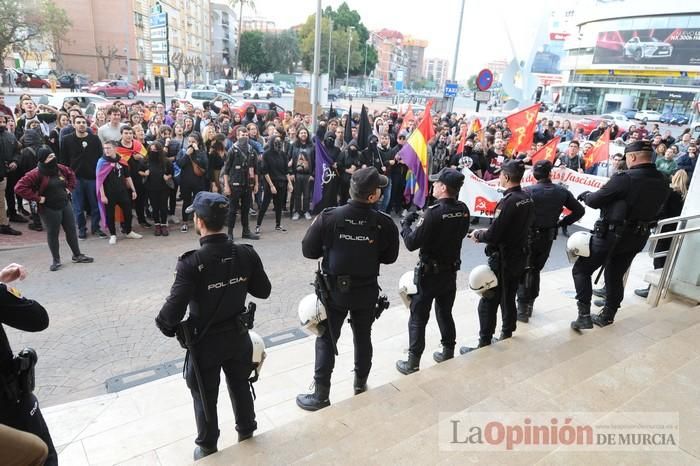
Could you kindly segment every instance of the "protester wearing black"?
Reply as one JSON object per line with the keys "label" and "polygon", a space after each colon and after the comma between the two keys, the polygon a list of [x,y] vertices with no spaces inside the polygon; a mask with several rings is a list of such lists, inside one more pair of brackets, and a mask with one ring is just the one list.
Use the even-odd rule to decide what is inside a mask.
{"label": "protester wearing black", "polygon": [[[217,406],[221,369],[224,372],[234,412],[239,441],[250,438],[257,427],[249,379],[253,368],[252,356],[253,348],[247,328],[241,320],[247,294],[262,299],[269,298],[271,285],[258,255],[250,245],[237,245],[231,242],[223,232],[228,212],[228,200],[221,194],[200,191],[188,209],[194,216],[195,227],[201,236],[199,249],[186,252],[178,260],[175,278],[170,293],[156,319],[156,324],[163,334],[169,337],[175,336],[180,325],[187,325],[194,339],[188,349],[184,372],[193,400],[198,433],[194,455],[195,461],[216,451],[219,436]],[[198,367],[201,378],[201,387],[197,380],[194,364]],[[181,322],[188,308],[190,318]]]}
{"label": "protester wearing black", "polygon": [[316,259],[322,258],[321,266],[329,288],[329,307],[326,311],[330,330],[316,339],[315,393],[298,395],[296,401],[300,408],[312,411],[328,406],[331,377],[335,362],[335,341],[339,338],[343,322],[349,313],[354,338],[355,354],[355,375],[354,386],[356,394],[365,391],[372,359],[371,327],[374,320],[379,291],[378,280],[380,264],[390,264],[396,261],[399,247],[397,227],[388,215],[377,212],[372,206],[381,198],[381,188],[387,186],[388,180],[372,167],[356,170],[352,176],[350,189],[351,201],[344,206],[326,209],[314,219],[302,242],[302,252],[305,258]]}
{"label": "protester wearing black", "polygon": [[[475,230],[470,236],[472,240],[478,243],[486,243],[485,253],[489,257],[488,264],[498,277],[498,286],[485,292],[479,302],[478,309],[480,325],[479,342],[478,347],[490,345],[496,328],[497,312],[500,304],[502,319],[501,339],[510,338],[516,327],[516,307],[515,299],[518,286],[525,269],[527,252],[527,237],[534,218],[534,203],[530,196],[522,190],[520,184],[524,171],[523,161],[512,160],[504,163],[501,168],[499,178],[500,186],[506,188],[504,196],[497,204],[493,222],[488,229]],[[476,348],[461,347],[460,353],[464,354]]]}
{"label": "protester wearing black", "polygon": [[249,216],[251,204],[251,195],[258,192],[257,154],[248,141],[248,131],[242,124],[237,131],[237,141],[230,149],[223,169],[224,177],[224,194],[229,197],[229,211],[227,224],[229,238],[233,238],[236,216],[239,208],[241,212],[242,237],[253,240],[257,240],[259,235],[251,233],[249,226]]}
{"label": "protester wearing black", "polygon": [[173,168],[172,164],[168,159],[164,148],[157,142],[149,143],[145,174],[146,180],[144,184],[152,211],[155,227],[154,236],[169,236],[167,217],[168,215],[168,200],[172,186]]}
{"label": "protester wearing black", "polygon": [[180,230],[184,232],[188,231],[188,215],[186,211],[187,207],[191,204],[193,198],[199,192],[207,189],[206,183],[207,159],[207,155],[200,134],[193,130],[187,137],[183,143],[183,147],[176,161],[180,169],[179,184],[183,202],[182,207],[182,220],[183,224]]}
{"label": "protester wearing black", "polygon": [[21,232],[12,228],[8,222],[27,223],[26,219],[18,214],[16,204],[14,187],[19,179],[17,175],[19,152],[19,145],[13,133],[7,130],[6,121],[8,117],[4,114],[0,114],[0,197],[4,196],[7,203],[7,208],[4,201],[0,200],[0,234],[11,235],[21,235]]}
{"label": "protester wearing black", "polygon": [[37,332],[47,329],[49,322],[49,317],[45,308],[35,301],[23,297],[19,291],[6,285],[16,280],[23,280],[27,274],[23,266],[16,264],[11,264],[0,271],[0,389],[0,423],[19,430],[35,434],[45,442],[49,453],[44,466],[54,466],[58,464],[57,454],[50,434],[39,407],[38,400],[17,377],[17,365],[25,358],[15,359],[13,352],[3,326],[7,325],[22,331]]}
{"label": "protester wearing black", "polygon": [[[532,172],[537,183],[522,189],[525,193],[530,195],[534,203],[534,220],[529,232],[528,241],[528,253],[525,273],[518,288],[517,298],[518,310],[517,317],[518,321],[527,323],[532,314],[534,301],[539,296],[540,272],[544,267],[549,256],[552,244],[556,237],[558,227],[565,228],[579,220],[585,213],[585,209],[564,186],[552,183],[550,176],[553,165],[549,160],[541,160],[535,163]],[[559,221],[563,208],[567,209],[571,212]]]}
{"label": "protester wearing black", "polygon": [[282,210],[284,209],[286,192],[292,189],[288,179],[287,155],[283,150],[283,143],[280,138],[273,136],[270,141],[269,147],[264,153],[262,157],[261,170],[261,174],[264,180],[264,197],[257,216],[256,233],[259,233],[264,216],[269,206],[270,202],[274,202],[275,222],[275,231],[286,231],[281,224]]}
{"label": "protester wearing black", "polygon": [[[595,324],[602,327],[612,324],[624,294],[623,277],[637,253],[643,249],[653,227],[659,218],[670,191],[667,181],[651,161],[653,151],[650,140],[635,141],[626,147],[625,158],[628,170],[618,172],[597,192],[584,192],[577,198],[588,206],[601,210],[600,219],[596,222],[590,245],[590,257],[579,257],[573,267],[572,272],[575,285],[579,318],[570,325],[576,330],[589,329]],[[606,296],[605,305],[599,314],[591,317],[590,312],[592,290],[591,275],[603,265],[604,269]]]}
{"label": "protester wearing black", "polygon": [[349,190],[351,178],[353,174],[357,169],[362,168],[363,164],[362,155],[358,148],[357,142],[353,140],[348,145],[345,151],[341,155],[338,165],[340,176],[340,194],[339,205],[343,205],[346,204],[350,196]]}
{"label": "protester wearing black", "polygon": [[[470,216],[468,207],[456,198],[464,182],[464,175],[452,168],[445,168],[430,178],[433,183],[433,195],[437,202],[426,209],[420,218],[417,213],[408,215],[402,222],[401,235],[408,250],[412,251],[420,248],[419,262],[415,270],[418,292],[411,299],[409,324],[409,344],[408,361],[401,360],[396,363],[397,370],[403,374],[409,374],[419,370],[420,359],[425,347],[425,331],[433,301],[435,301],[435,312],[441,335],[442,351],[432,354],[437,363],[453,358],[456,341],[456,332],[452,312],[456,291],[456,277],[461,265],[460,257],[462,242],[468,231]],[[417,227],[412,231],[411,224],[417,219]]]}
{"label": "protester wearing black", "polygon": [[122,231],[128,237],[137,239],[141,236],[132,231],[132,201],[136,199],[137,194],[134,188],[130,171],[129,166],[125,165],[120,162],[120,156],[116,154],[116,148],[111,140],[104,143],[104,149],[105,153],[103,157],[106,162],[111,165],[111,170],[104,180],[100,188],[100,202],[104,205],[105,213],[104,224],[107,225],[110,235],[110,244],[116,244],[115,210],[118,205],[123,214]]}
{"label": "protester wearing black", "polygon": [[291,156],[291,168],[290,172],[293,182],[293,220],[298,220],[300,216],[305,216],[310,220],[310,202],[311,184],[313,180],[314,168],[314,147],[309,138],[308,132],[305,127],[298,130],[297,140],[292,145],[290,150]]}

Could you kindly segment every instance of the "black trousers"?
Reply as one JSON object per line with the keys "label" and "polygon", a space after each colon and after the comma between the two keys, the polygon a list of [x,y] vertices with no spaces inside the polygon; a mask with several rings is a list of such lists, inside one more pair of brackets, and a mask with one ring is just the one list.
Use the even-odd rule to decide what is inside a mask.
{"label": "black trousers", "polygon": [[210,418],[206,420],[203,401],[190,360],[185,367],[185,377],[193,398],[194,410],[198,433],[195,443],[209,450],[216,448],[219,435],[217,407],[221,370],[223,369],[235,417],[236,431],[246,435],[258,429],[255,417],[253,398],[248,380],[252,370],[250,354],[247,354],[247,362],[243,362],[244,358],[234,358],[218,363],[213,364],[209,361],[199,361],[199,368]]}
{"label": "black trousers", "polygon": [[111,236],[116,235],[115,218],[115,211],[116,205],[120,207],[124,216],[124,220],[122,224],[124,233],[127,234],[131,232],[132,226],[132,205],[130,193],[128,191],[124,191],[118,194],[107,194],[108,199],[108,203],[105,208],[106,212],[106,222]]}
{"label": "black trousers", "polygon": [[66,240],[74,256],[80,255],[80,250],[77,236],[75,219],[71,204],[67,202],[62,209],[55,209],[44,207],[41,211],[40,216],[47,234],[47,241],[52,257],[55,262],[60,262],[59,232],[63,229]]}
{"label": "black trousers", "polygon": [[[606,294],[606,300],[605,307],[615,312],[621,304],[624,294],[624,275],[630,266],[635,256],[644,248],[649,235],[638,236],[634,235],[625,235],[618,241],[614,251],[604,271]],[[615,234],[611,232],[604,237],[600,238],[594,235],[591,241],[590,256],[578,258],[572,269],[572,274],[576,290],[576,300],[584,304],[590,305],[592,294],[592,274],[604,264],[607,256],[615,241]]]}
{"label": "black trousers", "polygon": [[309,211],[311,186],[310,183],[310,174],[301,174],[297,173],[295,175],[293,197],[294,195],[294,208],[296,212],[302,215]]}
{"label": "black trousers", "polygon": [[168,206],[168,214],[173,216],[175,215],[177,199],[177,193],[179,185],[173,176],[173,181],[176,189],[169,189]]}
{"label": "black trousers", "polygon": [[12,403],[5,400],[0,400],[0,423],[19,430],[35,434],[45,442],[48,448],[49,453],[44,466],[54,466],[58,464],[57,454],[49,431],[39,407],[38,399],[32,394],[26,394],[21,397],[19,403]]}
{"label": "black trousers", "polygon": [[241,224],[244,232],[249,231],[249,215],[251,204],[251,193],[249,189],[242,189],[238,187],[231,187],[231,194],[229,198],[228,225],[228,233],[232,234],[235,224],[237,214],[240,208],[241,216]]}
{"label": "black trousers", "polygon": [[148,196],[141,177],[137,174],[136,176],[132,176],[132,180],[137,196],[136,200],[134,200],[133,205],[136,212],[137,219],[139,223],[146,223],[145,211],[148,199]]}
{"label": "black trousers", "polygon": [[345,205],[349,198],[349,192],[351,176],[352,175],[342,172],[339,178],[339,200],[338,205]]}
{"label": "black trousers", "polygon": [[499,281],[498,286],[484,293],[478,304],[478,310],[480,325],[480,330],[479,334],[481,342],[486,344],[490,343],[496,328],[497,318],[497,312],[500,305],[502,320],[502,331],[507,334],[516,331],[517,315],[515,301],[518,285],[521,279],[523,271],[523,267],[515,267],[505,266],[505,273],[499,275],[498,279]]}
{"label": "black trousers", "polygon": [[147,192],[153,215],[153,219],[154,223],[162,225],[167,225],[168,207],[168,201],[171,189],[167,188],[160,190],[148,190]]}
{"label": "black trousers", "polygon": [[541,238],[537,238],[530,244],[531,264],[532,270],[529,272],[533,278],[528,287],[525,278],[527,273],[523,274],[523,278],[518,286],[517,295],[517,301],[524,303],[533,303],[539,295],[540,283],[540,272],[544,267],[549,256],[553,242],[546,236]]}
{"label": "black trousers", "polygon": [[285,198],[288,184],[287,180],[282,180],[273,182],[277,192],[276,194],[272,194],[269,184],[265,180],[264,185],[264,196],[257,215],[257,225],[260,226],[267,210],[271,202],[273,202],[275,215],[276,227],[281,224],[282,211],[284,207]]}
{"label": "black trousers", "polygon": [[[331,325],[333,337],[337,340],[340,336],[343,323],[346,317],[350,314],[350,322],[353,333],[354,353],[354,366],[355,374],[359,377],[367,377],[370,371],[373,351],[371,339],[371,327],[374,320],[374,309],[367,308],[350,310],[331,306],[328,316],[327,325]],[[321,337],[317,337],[315,345],[315,372],[314,379],[317,384],[329,387],[331,383],[331,376],[335,362],[335,356],[330,332],[326,329]]]}
{"label": "black trousers", "polygon": [[[8,216],[13,216],[17,214],[17,208],[18,204],[21,200],[21,198],[15,194],[14,189],[16,185],[20,178],[17,170],[15,170],[6,174],[6,181],[5,198],[7,205],[7,209],[6,211]],[[19,204],[21,208],[21,203]]]}
{"label": "black trousers", "polygon": [[425,348],[425,329],[429,319],[431,307],[434,299],[437,322],[440,330],[442,347],[454,348],[456,341],[456,332],[452,312],[456,291],[456,273],[440,273],[442,274],[425,275],[421,277],[417,294],[412,297],[410,309],[410,316],[408,325],[409,335],[409,352],[416,357],[420,358]]}
{"label": "black trousers", "polygon": [[189,186],[181,185],[180,190],[182,198],[182,219],[183,223],[187,222],[189,218],[189,214],[186,213],[186,209],[191,205],[192,201],[196,194],[202,190],[201,187],[193,187]]}

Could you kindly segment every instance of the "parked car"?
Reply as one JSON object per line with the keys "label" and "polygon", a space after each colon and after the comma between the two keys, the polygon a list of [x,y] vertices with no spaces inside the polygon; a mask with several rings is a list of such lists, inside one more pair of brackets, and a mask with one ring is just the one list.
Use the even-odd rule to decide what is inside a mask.
{"label": "parked car", "polygon": [[246,99],[253,97],[257,94],[257,98],[262,99],[278,98],[282,96],[282,91],[277,87],[273,85],[261,84],[255,84],[248,90],[243,92],[242,96]]}
{"label": "parked car", "polygon": [[88,92],[90,93],[99,95],[103,97],[125,97],[129,99],[135,98],[137,94],[137,87],[123,80],[111,80],[109,81],[100,81],[95,83],[88,88]]}
{"label": "parked car", "polygon": [[656,122],[660,121],[661,114],[659,112],[651,110],[644,110],[636,112],[634,119],[647,122],[649,121]]}
{"label": "parked car", "polygon": [[619,109],[619,113],[623,113],[628,119],[634,119],[636,114],[639,111],[636,109],[629,108]]}
{"label": "parked car", "polygon": [[[84,87],[88,87],[95,83],[86,76],[81,75],[75,75],[74,77],[81,91]],[[59,77],[58,80],[60,87],[65,88],[70,88],[69,84],[71,75],[66,74]]]}
{"label": "parked car", "polygon": [[595,114],[596,112],[596,106],[592,104],[585,104],[581,105],[578,105],[572,108],[571,107],[570,113],[575,114],[584,115],[591,114]]}
{"label": "parked car", "polygon": [[191,90],[211,90],[216,91],[218,90],[215,84],[195,84],[190,87]]}
{"label": "parked car", "polygon": [[101,104],[103,103],[111,105],[110,101],[103,97],[94,94],[86,93],[58,93],[54,94],[42,95],[35,99],[38,104],[49,105],[57,109],[60,109],[65,101],[76,101],[82,109],[87,109],[90,103]]}
{"label": "parked car", "polygon": [[611,112],[613,113],[604,114],[600,115],[600,118],[608,121],[608,124],[615,124],[623,131],[627,131],[629,127],[632,123],[623,113],[617,112]]}
{"label": "parked car", "polygon": [[35,73],[31,72],[26,72],[18,75],[15,82],[17,86],[28,88],[42,88],[46,89],[50,87],[50,83],[48,80],[41,77]]}
{"label": "parked car", "polygon": [[663,58],[671,57],[673,50],[673,46],[654,37],[645,38],[635,37],[631,37],[625,44],[623,48],[623,53],[624,57],[633,59],[633,60],[638,62],[644,59]]}
{"label": "parked car", "polygon": [[596,128],[597,128],[602,118],[594,117],[585,117],[576,122],[574,126],[575,131],[578,131],[579,128],[583,128],[584,134],[588,135]]}
{"label": "parked car", "polygon": [[659,120],[661,123],[665,123],[673,125],[684,125],[688,124],[690,119],[687,115],[680,113],[666,113],[662,114]]}
{"label": "parked car", "polygon": [[214,90],[185,89],[178,91],[177,95],[178,99],[189,102],[196,106],[201,107],[205,101],[211,102],[215,100],[226,101],[233,104],[236,100],[233,96]]}
{"label": "parked car", "polygon": [[276,111],[280,118],[280,119],[284,119],[285,109],[279,105],[269,100],[263,100],[241,99],[233,104],[232,109],[238,111],[241,116],[244,117],[247,109],[250,105],[255,105],[257,111],[256,113],[259,118],[264,118],[270,110]]}

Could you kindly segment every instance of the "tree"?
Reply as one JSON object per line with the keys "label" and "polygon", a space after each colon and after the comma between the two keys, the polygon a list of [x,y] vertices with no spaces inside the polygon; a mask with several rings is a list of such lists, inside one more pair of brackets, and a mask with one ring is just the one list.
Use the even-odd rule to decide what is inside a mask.
{"label": "tree", "polygon": [[242,25],[243,7],[246,6],[250,7],[255,12],[255,4],[254,0],[229,0],[229,4],[234,10],[238,5],[239,9],[238,20],[239,18],[237,43],[236,54],[235,59],[233,63],[236,75],[236,78],[238,78],[238,70],[240,67],[240,50],[242,34]]}
{"label": "tree", "polygon": [[[181,52],[177,51],[172,53],[170,60],[170,65],[175,71],[175,82],[178,83],[179,81],[179,76],[180,70],[184,67],[184,63],[185,57]],[[177,83],[176,86],[177,89]]]}
{"label": "tree", "polygon": [[102,61],[103,66],[105,71],[106,77],[109,78],[111,66],[113,61],[117,57],[118,51],[117,47],[112,44],[110,44],[105,47],[98,43],[95,47],[96,54]]}
{"label": "tree", "polygon": [[247,74],[252,76],[256,81],[261,74],[272,71],[270,60],[266,52],[265,45],[265,36],[263,32],[259,31],[245,31],[241,36],[239,47],[239,65],[242,71]]}
{"label": "tree", "polygon": [[469,77],[467,82],[467,86],[471,91],[477,90],[476,82],[477,78],[477,75],[473,75]]}
{"label": "tree", "polygon": [[63,45],[69,42],[65,38],[72,25],[65,10],[59,7],[51,0],[44,0],[42,4],[42,10],[44,23],[43,30],[48,49],[51,53],[56,66],[57,72],[64,73],[63,56]]}
{"label": "tree", "polygon": [[292,73],[296,64],[301,59],[301,54],[299,48],[299,40],[296,33],[291,30],[285,30],[278,33],[273,32],[264,34],[264,49],[269,61],[270,71],[280,71],[286,73]]}
{"label": "tree", "polygon": [[8,52],[18,46],[26,43],[32,39],[40,37],[42,33],[42,27],[43,21],[41,12],[36,3],[23,0],[0,0],[0,72],[4,78],[5,69],[4,64]]}

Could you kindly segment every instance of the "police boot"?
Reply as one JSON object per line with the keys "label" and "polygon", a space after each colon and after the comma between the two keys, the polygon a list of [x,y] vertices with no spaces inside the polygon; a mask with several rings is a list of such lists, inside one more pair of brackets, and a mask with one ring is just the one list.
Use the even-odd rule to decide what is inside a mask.
{"label": "police boot", "polygon": [[194,460],[196,461],[200,459],[210,455],[217,452],[216,448],[212,449],[208,449],[201,446],[197,446],[194,451],[193,456]]}
{"label": "police boot", "polygon": [[419,371],[419,366],[420,358],[416,357],[416,356],[409,352],[408,354],[408,358],[406,361],[400,360],[396,362],[396,367],[399,372],[405,375],[408,375],[415,372]]}
{"label": "police boot", "polygon": [[529,319],[532,314],[533,304],[531,303],[518,301],[517,319],[519,322],[528,323]]}
{"label": "police boot", "polygon": [[296,404],[302,409],[309,411],[316,411],[330,405],[329,396],[330,387],[321,385],[315,382],[314,393],[310,394],[301,394],[296,397]]}
{"label": "police boot", "polygon": [[483,347],[491,345],[492,339],[488,339],[488,340],[480,338],[479,342],[477,347],[470,347],[464,346],[460,348],[460,354],[463,355]]}
{"label": "police boot", "polygon": [[607,307],[603,307],[600,313],[592,316],[592,321],[596,326],[603,327],[613,324],[616,311],[611,309]]}
{"label": "police boot", "polygon": [[367,390],[367,381],[368,377],[367,376],[363,377],[360,377],[355,373],[353,386],[355,395],[361,394]]}
{"label": "police boot", "polygon": [[446,347],[443,346],[443,350],[440,352],[434,352],[433,354],[433,358],[437,363],[441,363],[454,357],[454,347],[450,348]]}
{"label": "police boot", "polygon": [[593,329],[593,324],[591,319],[590,310],[590,305],[579,302],[577,302],[578,310],[578,316],[577,320],[571,322],[571,328],[574,330],[579,331],[583,329]]}

